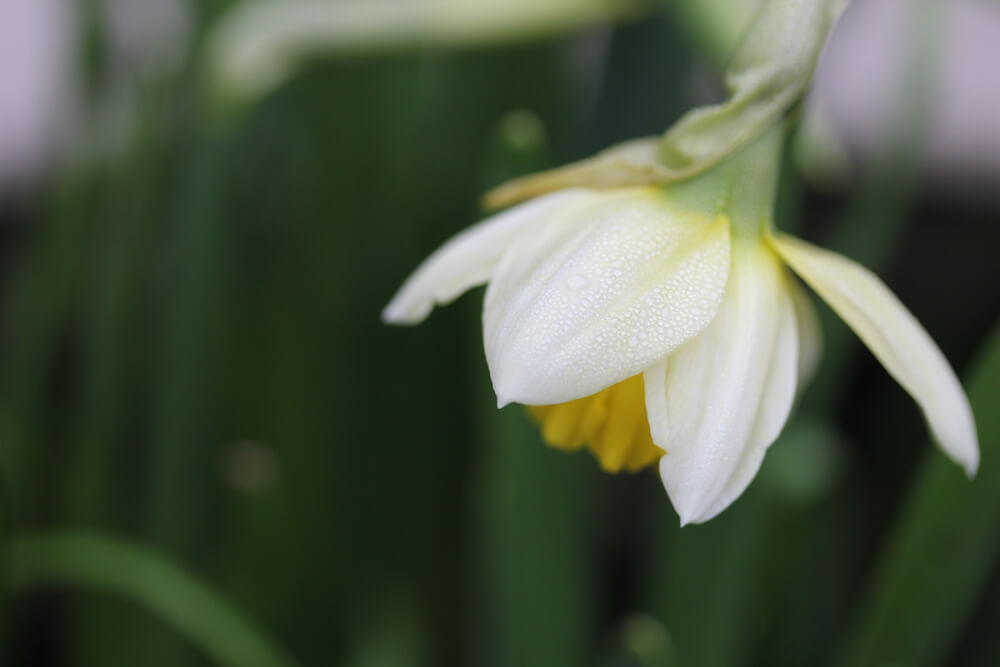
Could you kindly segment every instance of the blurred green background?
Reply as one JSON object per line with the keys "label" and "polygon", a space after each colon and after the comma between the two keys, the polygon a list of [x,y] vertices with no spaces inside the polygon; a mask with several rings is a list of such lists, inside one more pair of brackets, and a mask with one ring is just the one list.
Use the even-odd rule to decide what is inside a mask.
{"label": "blurred green background", "polygon": [[[661,132],[686,109],[723,97],[718,71],[733,32],[712,11],[741,22],[746,4],[660,3],[500,39],[412,39],[302,56],[275,87],[245,97],[219,83],[211,68],[214,30],[240,2],[182,4],[184,29],[161,36],[172,56],[149,55],[150,35],[115,43],[114,6],[94,0],[62,16],[71,39],[72,140],[0,196],[0,454],[5,557],[0,663],[14,665],[344,665],[352,667],[475,666],[996,665],[1000,659],[1000,338],[993,332],[1000,296],[995,250],[1000,244],[1000,198],[952,165],[950,181],[918,160],[933,123],[927,108],[939,93],[925,73],[942,47],[933,40],[940,3],[918,2],[901,47],[901,110],[885,144],[862,156],[846,179],[803,174],[790,154],[779,225],[860,260],[881,275],[931,332],[966,383],[979,425],[984,464],[972,483],[932,448],[918,410],[839,320],[824,309],[825,361],[747,495],[709,524],[681,529],[655,472],[607,477],[586,452],[568,455],[547,449],[520,407],[496,410],[481,349],[478,291],[412,329],[385,328],[378,313],[411,269],[443,240],[480,217],[480,193],[509,177],[580,158],[620,140]],[[26,5],[0,2],[11,27]],[[833,165],[834,155],[819,150],[811,162]],[[16,61],[2,73],[32,72]]]}

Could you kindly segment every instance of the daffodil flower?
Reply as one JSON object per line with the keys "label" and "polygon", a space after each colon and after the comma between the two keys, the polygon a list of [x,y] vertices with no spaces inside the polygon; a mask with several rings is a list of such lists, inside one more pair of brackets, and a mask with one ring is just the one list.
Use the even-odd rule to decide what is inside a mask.
{"label": "daffodil flower", "polygon": [[588,447],[607,471],[636,470],[659,461],[660,478],[683,524],[703,522],[717,515],[743,493],[789,417],[798,389],[816,368],[821,345],[816,313],[789,267],[840,315],[921,408],[934,436],[946,454],[973,476],[978,466],[978,444],[972,414],[958,379],[925,330],[878,278],[853,261],[773,230],[773,196],[783,134],[779,127],[702,176],[666,186],[621,187],[609,189],[568,188],[534,198],[460,233],[427,259],[405,283],[383,312],[385,322],[412,325],[474,286],[487,284],[483,315],[484,347],[499,406],[515,402],[530,406],[549,445],[568,450]]}

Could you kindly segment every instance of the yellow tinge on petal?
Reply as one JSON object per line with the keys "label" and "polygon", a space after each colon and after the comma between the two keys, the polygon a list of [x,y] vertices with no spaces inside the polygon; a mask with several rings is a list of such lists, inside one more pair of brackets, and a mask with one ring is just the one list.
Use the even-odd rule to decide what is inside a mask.
{"label": "yellow tinge on petal", "polygon": [[652,442],[644,399],[644,383],[641,375],[637,375],[590,396],[565,403],[546,406],[529,406],[529,410],[538,419],[544,439],[552,447],[566,451],[574,451],[586,446],[595,456],[603,469],[609,472],[637,471],[656,462],[666,452]]}

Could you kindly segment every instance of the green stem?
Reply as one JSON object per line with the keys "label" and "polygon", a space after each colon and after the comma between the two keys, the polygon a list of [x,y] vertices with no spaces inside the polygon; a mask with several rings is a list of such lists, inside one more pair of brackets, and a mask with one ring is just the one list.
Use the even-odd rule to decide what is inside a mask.
{"label": "green stem", "polygon": [[723,214],[729,217],[734,234],[746,237],[756,237],[773,226],[777,186],[781,170],[781,160],[787,125],[787,121],[777,121],[749,144],[703,175],[668,187],[672,199],[683,201],[685,206],[695,210],[712,211],[714,215]]}
{"label": "green stem", "polygon": [[[164,270],[171,280],[158,306],[159,315],[157,335],[151,343],[154,354],[151,432],[148,450],[144,532],[151,541],[175,557],[195,560],[212,538],[211,516],[203,508],[219,501],[214,464],[221,435],[217,414],[219,407],[220,360],[224,346],[225,296],[231,268],[224,207],[225,183],[231,164],[235,127],[204,127],[192,142],[190,165],[180,179],[177,209],[173,214],[172,237],[166,242]],[[124,664],[134,664],[141,656],[144,664],[164,667],[190,663],[183,648],[157,629],[141,624],[123,640]]]}
{"label": "green stem", "polygon": [[34,241],[25,249],[21,263],[9,278],[0,354],[0,466],[7,477],[12,523],[21,525],[37,520],[48,511],[49,488],[41,481],[52,467],[46,462],[45,433],[40,423],[54,364],[85,282],[85,255],[79,248],[86,247],[90,232],[90,212],[95,197],[101,188],[100,179],[91,174],[72,171],[61,177],[52,192]]}
{"label": "green stem", "polygon": [[218,664],[251,667],[293,667],[296,663],[280,645],[257,630],[224,600],[198,581],[157,554],[131,544],[105,537],[83,533],[60,532],[17,537],[12,543],[12,589],[19,594],[53,586],[78,586],[125,597],[147,608],[197,645]]}
{"label": "green stem", "polygon": [[759,236],[760,232],[770,230],[773,226],[777,186],[781,169],[781,160],[787,125],[786,121],[778,121],[748,146],[737,153],[727,163],[730,174],[727,209],[729,213],[734,233],[747,236]]}
{"label": "green stem", "polygon": [[[231,151],[231,137],[225,132],[216,137],[207,133],[193,149],[196,153],[182,189],[173,248],[168,249],[173,287],[160,306],[163,316],[157,356],[162,364],[156,370],[159,390],[149,466],[151,474],[148,524],[154,539],[181,553],[196,551],[199,536],[200,495],[192,487],[207,487],[214,441],[206,426],[211,424],[213,368],[220,342],[217,334],[220,303],[227,271],[225,248],[225,223],[221,202]],[[195,471],[200,472],[200,478],[191,477]]]}

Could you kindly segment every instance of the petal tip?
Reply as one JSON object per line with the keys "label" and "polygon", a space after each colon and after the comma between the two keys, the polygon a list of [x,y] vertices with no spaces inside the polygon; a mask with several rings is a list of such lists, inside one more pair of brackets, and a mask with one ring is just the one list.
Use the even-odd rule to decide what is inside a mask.
{"label": "petal tip", "polygon": [[710,509],[687,507],[688,508],[674,506],[679,518],[680,527],[692,525],[702,524],[712,519],[720,513],[720,511],[714,511]]}
{"label": "petal tip", "polygon": [[491,379],[497,403],[497,410],[502,409],[512,403],[519,402],[524,403],[524,400],[519,400],[515,393],[510,391],[509,387],[500,382],[496,375],[491,373]]}
{"label": "petal tip", "polygon": [[493,372],[491,367],[491,380],[497,403],[497,409],[502,409],[511,403],[516,402],[516,398],[506,385],[501,383],[497,375]]}
{"label": "petal tip", "polygon": [[707,513],[703,510],[695,511],[690,508],[683,508],[674,506],[679,518],[680,527],[705,523],[716,516],[719,512]]}
{"label": "petal tip", "polygon": [[386,325],[395,325],[399,323],[399,319],[398,314],[393,307],[393,304],[389,303],[380,313],[380,321]]}
{"label": "petal tip", "polygon": [[398,297],[390,301],[381,312],[380,319],[383,324],[395,326],[412,326],[420,323],[426,318],[430,311],[430,307],[422,307],[420,308],[412,306],[407,308]]}
{"label": "petal tip", "polygon": [[678,516],[680,528],[690,525],[704,522],[707,519],[704,517],[694,495],[676,492],[672,494],[668,491],[669,496],[674,509]]}
{"label": "petal tip", "polygon": [[979,465],[978,447],[977,447],[973,456],[966,460],[961,462],[960,463],[968,479],[973,480],[977,476]]}
{"label": "petal tip", "polygon": [[950,433],[942,427],[939,420],[938,424],[931,423],[931,429],[936,445],[948,458],[962,469],[968,479],[973,480],[977,474],[981,457],[979,440],[971,411],[965,402],[965,419],[958,420],[958,425],[953,424]]}
{"label": "petal tip", "polygon": [[567,395],[562,391],[554,390],[548,378],[527,371],[518,364],[502,361],[498,362],[487,355],[487,362],[490,369],[491,380],[500,408],[512,403],[518,403],[526,405],[552,405],[581,397],[576,395]]}

